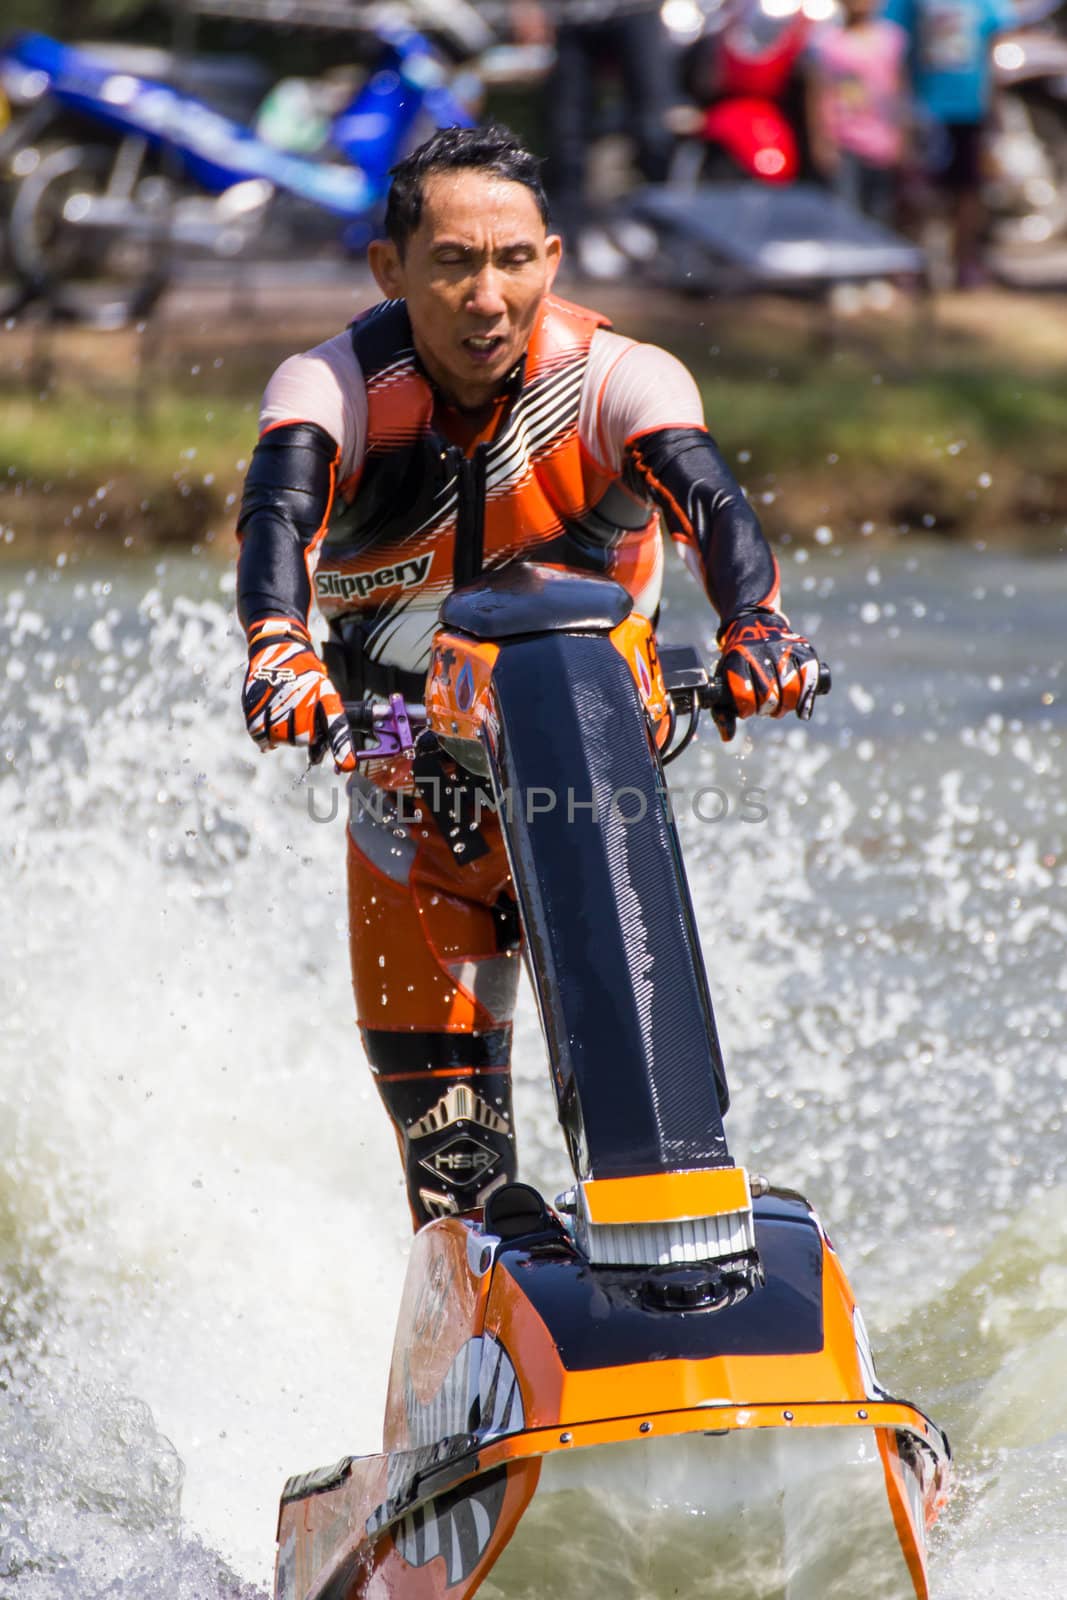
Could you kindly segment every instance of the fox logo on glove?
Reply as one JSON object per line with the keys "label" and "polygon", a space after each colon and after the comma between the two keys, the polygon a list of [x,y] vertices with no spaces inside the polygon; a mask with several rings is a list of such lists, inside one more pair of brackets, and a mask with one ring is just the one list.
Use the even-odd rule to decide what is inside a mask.
{"label": "fox logo on glove", "polygon": [[292,669],[285,667],[257,666],[252,672],[253,680],[266,682],[276,687],[284,683],[295,682],[296,674]]}

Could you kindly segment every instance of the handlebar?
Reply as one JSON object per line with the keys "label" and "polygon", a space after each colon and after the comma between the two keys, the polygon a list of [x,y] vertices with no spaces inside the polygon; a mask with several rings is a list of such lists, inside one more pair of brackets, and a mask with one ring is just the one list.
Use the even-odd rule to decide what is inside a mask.
{"label": "handlebar", "polygon": [[[720,675],[721,663],[717,662],[710,672],[694,646],[660,646],[659,655],[665,682],[676,712],[704,709],[727,714],[736,710],[731,692],[725,678]],[[821,661],[816,695],[829,694],[832,686],[831,666]]]}
{"label": "handlebar", "polygon": [[[697,691],[700,706],[713,712],[720,711],[728,712],[735,709],[732,693],[726,680],[716,674],[712,674],[705,689]],[[824,696],[830,693],[832,686],[832,673],[828,662],[819,662],[819,675],[815,692],[817,696]]]}
{"label": "handlebar", "polygon": [[[731,735],[737,711],[728,682],[718,674],[718,665],[710,673],[694,646],[661,647],[660,660],[674,715],[687,711],[690,715],[689,729],[679,745],[672,747],[674,722],[663,754],[665,761],[681,754],[691,741],[701,711],[707,709]],[[405,754],[413,748],[416,734],[426,726],[427,712],[423,703],[406,701],[397,693],[385,699],[342,703],[352,732],[373,737],[376,743],[357,753],[357,762]],[[829,664],[821,662],[816,692],[820,697],[829,693],[833,684]]]}
{"label": "handlebar", "polygon": [[[388,721],[394,709],[388,699],[365,701],[344,701],[343,708],[353,732],[376,733],[381,723]],[[426,723],[427,714],[424,703],[405,701],[402,706],[411,724]]]}
{"label": "handlebar", "polygon": [[[706,709],[710,711],[723,737],[729,740],[733,738],[737,721],[737,709],[728,682],[720,673],[721,661],[709,672],[697,650],[691,646],[662,646],[659,653],[666,686],[670,696],[673,715],[669,732],[660,753],[664,766],[678,758],[694,740],[701,712]],[[816,693],[821,696],[829,693],[832,685],[831,669],[827,663],[820,662]],[[688,725],[680,740],[675,740],[676,726],[675,719],[679,713],[689,713]]]}

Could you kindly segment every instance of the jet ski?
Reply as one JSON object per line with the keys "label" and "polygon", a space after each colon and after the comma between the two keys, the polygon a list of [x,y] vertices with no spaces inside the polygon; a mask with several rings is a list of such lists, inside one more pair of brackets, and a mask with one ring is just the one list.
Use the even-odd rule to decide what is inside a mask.
{"label": "jet ski", "polygon": [[[699,1600],[927,1600],[926,1536],[948,1495],[951,1456],[946,1436],[920,1409],[880,1388],[863,1322],[844,1271],[820,1219],[800,1195],[748,1172],[731,1157],[722,1123],[730,1100],[701,949],[666,791],[664,765],[690,741],[702,709],[729,719],[730,693],[691,649],[658,650],[651,627],[614,582],[514,563],[451,595],[443,605],[423,708],[393,701],[351,710],[374,756],[411,748],[419,719],[480,800],[501,819],[574,1187],[552,1203],[522,1182],[494,1189],[479,1209],[430,1221],[414,1238],[394,1343],[381,1451],[290,1478],[282,1491],[274,1600],[553,1600]],[[439,1109],[473,1149],[485,1109],[471,1096]]]}

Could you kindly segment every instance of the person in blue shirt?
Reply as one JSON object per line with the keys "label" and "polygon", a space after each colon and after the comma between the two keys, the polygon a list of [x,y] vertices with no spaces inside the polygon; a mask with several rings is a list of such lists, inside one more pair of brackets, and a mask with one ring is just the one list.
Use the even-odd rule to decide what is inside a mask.
{"label": "person in blue shirt", "polygon": [[883,16],[905,28],[909,36],[909,71],[915,108],[926,138],[928,177],[950,196],[952,205],[954,263],[958,287],[970,287],[982,280],[979,247],[985,215],[981,197],[981,161],[984,131],[990,114],[993,93],[991,47],[995,35],[1016,25],[1012,0],[885,0]]}

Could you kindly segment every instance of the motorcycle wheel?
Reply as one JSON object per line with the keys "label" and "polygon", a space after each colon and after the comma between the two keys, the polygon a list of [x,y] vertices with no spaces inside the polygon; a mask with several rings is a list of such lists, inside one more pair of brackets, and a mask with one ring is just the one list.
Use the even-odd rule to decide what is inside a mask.
{"label": "motorcycle wheel", "polygon": [[32,284],[27,282],[11,260],[7,236],[7,219],[0,214],[0,324],[17,318],[35,298],[35,291]]}
{"label": "motorcycle wheel", "polygon": [[0,321],[14,319],[32,302],[35,293],[32,283],[26,279],[14,261],[10,245],[10,214],[13,197],[21,180],[12,158],[18,147],[11,138],[11,129],[7,128],[0,138]]}
{"label": "motorcycle wheel", "polygon": [[155,204],[139,206],[143,227],[137,234],[79,228],[77,217],[87,200],[106,196],[116,160],[116,146],[64,146],[48,152],[17,188],[11,207],[9,242],[12,260],[22,282],[47,303],[54,318],[111,329],[147,315],[169,282],[168,239],[169,206],[157,185]]}

